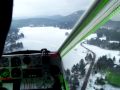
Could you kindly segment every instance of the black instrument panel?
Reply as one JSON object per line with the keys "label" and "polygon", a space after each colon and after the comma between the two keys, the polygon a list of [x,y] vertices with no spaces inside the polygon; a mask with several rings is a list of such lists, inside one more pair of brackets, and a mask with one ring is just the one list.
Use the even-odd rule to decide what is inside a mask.
{"label": "black instrument panel", "polygon": [[5,55],[2,56],[0,60],[0,80],[2,80],[2,83],[13,83],[13,90],[62,90],[59,88],[65,88],[64,85],[63,81],[60,81],[64,79],[62,78],[63,72],[63,67],[61,59],[59,53],[54,52],[50,52],[44,49],[39,52],[40,53],[35,53],[28,51],[17,52]]}
{"label": "black instrument panel", "polygon": [[46,72],[47,74],[51,73],[52,70],[49,69],[52,69],[52,66],[57,66],[60,70],[62,67],[60,66],[61,62],[59,56],[57,53],[50,53],[45,56],[41,56],[43,55],[40,53],[34,53],[32,54],[19,54],[7,55],[3,55],[0,60],[0,78],[3,79],[18,79],[29,78],[33,78],[42,77]]}

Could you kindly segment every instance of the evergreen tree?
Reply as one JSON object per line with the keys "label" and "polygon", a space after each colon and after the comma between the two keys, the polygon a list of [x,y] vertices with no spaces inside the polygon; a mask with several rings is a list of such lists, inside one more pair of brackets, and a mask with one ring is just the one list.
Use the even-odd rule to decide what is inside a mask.
{"label": "evergreen tree", "polygon": [[114,55],[113,60],[114,64],[116,60],[115,56]]}
{"label": "evergreen tree", "polygon": [[77,75],[73,75],[72,83],[71,86],[71,90],[76,90],[79,85],[79,82],[77,77],[75,76]]}
{"label": "evergreen tree", "polygon": [[83,59],[82,58],[79,64],[79,71],[82,77],[85,75],[85,63]]}
{"label": "evergreen tree", "polygon": [[79,71],[81,71],[85,68],[85,64],[83,59],[81,59],[79,63]]}
{"label": "evergreen tree", "polygon": [[70,70],[68,68],[65,72],[66,76],[66,80],[70,83],[71,73],[70,75]]}
{"label": "evergreen tree", "polygon": [[86,72],[85,73],[85,69],[84,68],[81,72],[81,76],[83,77],[84,76]]}

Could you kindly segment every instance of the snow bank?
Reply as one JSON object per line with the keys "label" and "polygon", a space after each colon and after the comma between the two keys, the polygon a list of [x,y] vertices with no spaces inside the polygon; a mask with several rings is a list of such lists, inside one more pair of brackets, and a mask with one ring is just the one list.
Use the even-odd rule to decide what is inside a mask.
{"label": "snow bank", "polygon": [[101,40],[106,40],[106,36],[102,36],[104,37],[98,38]]}
{"label": "snow bank", "polygon": [[92,34],[85,38],[82,42],[86,42],[84,41],[89,40],[93,38],[97,38],[97,34],[95,33]]}
{"label": "snow bank", "polygon": [[109,41],[109,43],[119,43],[119,41]]}

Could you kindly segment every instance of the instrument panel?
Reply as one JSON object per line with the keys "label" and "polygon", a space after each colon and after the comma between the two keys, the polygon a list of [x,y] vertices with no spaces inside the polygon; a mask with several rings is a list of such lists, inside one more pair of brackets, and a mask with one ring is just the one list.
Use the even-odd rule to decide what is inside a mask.
{"label": "instrument panel", "polygon": [[[59,57],[58,53],[51,53],[47,54],[37,53],[34,53],[30,54],[15,54],[3,55],[0,60],[0,80],[4,81],[3,82],[3,85],[9,82],[12,82],[13,80],[13,90],[19,90],[17,89],[24,90],[31,90],[38,89],[38,90],[42,89],[46,89],[50,88],[57,87],[55,83],[57,82],[59,83],[57,79],[56,80],[56,75],[59,75],[64,72],[62,72],[62,68],[60,56]],[[17,85],[16,86],[16,81],[19,84]]]}
{"label": "instrument panel", "polygon": [[51,70],[50,71],[51,67],[51,66],[55,66],[59,67],[59,69],[61,68],[60,65],[61,62],[57,54],[53,53],[51,53],[47,56],[42,56],[41,53],[36,53],[34,54],[23,54],[7,55],[3,55],[0,60],[0,79],[17,79],[30,78],[43,77],[41,76],[45,75],[45,73],[49,74]]}
{"label": "instrument panel", "polygon": [[[63,68],[61,60],[59,53],[51,53],[53,52],[46,53],[47,51],[42,50],[41,49],[42,53],[33,53],[27,54],[24,52],[26,54],[16,54],[18,53],[13,54],[3,55],[0,59],[0,80],[2,80],[3,86],[7,86],[4,84],[9,83],[13,83],[13,90],[38,90],[36,89],[41,90],[45,89],[44,90],[50,89],[50,90],[54,88],[54,90],[58,90],[58,88],[62,88],[60,86],[60,79],[58,78],[62,78],[59,76],[63,74]],[[64,87],[64,84],[62,84],[62,87]],[[27,53],[29,52],[27,51],[26,51]]]}

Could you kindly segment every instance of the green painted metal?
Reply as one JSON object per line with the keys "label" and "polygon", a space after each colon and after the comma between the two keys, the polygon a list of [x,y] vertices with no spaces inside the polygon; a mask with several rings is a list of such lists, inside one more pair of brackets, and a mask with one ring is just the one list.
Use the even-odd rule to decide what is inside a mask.
{"label": "green painted metal", "polygon": [[93,33],[97,30],[100,29],[98,28],[102,26],[107,22],[115,15],[119,12],[120,12],[120,6],[110,14],[102,21],[97,25],[89,32],[79,41],[78,42],[78,43],[84,39],[88,36]]}
{"label": "green painted metal", "polygon": [[[109,0],[99,0],[98,4],[97,2],[97,7],[93,7],[92,10],[93,11],[89,13],[87,17],[89,18],[85,18],[84,22],[80,23],[80,25],[78,25],[69,37],[71,37],[67,40],[66,40],[62,47],[59,49],[60,54],[62,51],[63,50],[67,47],[67,44],[68,46],[70,42],[83,30],[92,20],[104,7],[108,2],[109,4]],[[70,49],[71,49],[74,47],[72,46]],[[80,27],[79,28],[79,26],[80,26]],[[67,52],[66,51],[66,53],[67,53]]]}
{"label": "green painted metal", "polygon": [[70,90],[70,88],[68,82],[64,79],[66,90]]}
{"label": "green painted metal", "polygon": [[65,86],[65,90],[70,90],[68,82],[65,80],[63,75],[61,75],[63,74],[59,75],[59,78],[61,85]]}

